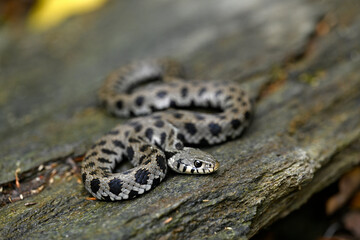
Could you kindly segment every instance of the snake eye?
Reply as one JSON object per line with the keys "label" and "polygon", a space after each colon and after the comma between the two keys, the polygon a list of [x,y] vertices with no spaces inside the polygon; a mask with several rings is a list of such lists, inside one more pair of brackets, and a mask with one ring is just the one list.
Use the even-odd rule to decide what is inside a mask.
{"label": "snake eye", "polygon": [[196,160],[194,161],[194,165],[196,168],[200,168],[202,166],[202,162],[198,160]]}

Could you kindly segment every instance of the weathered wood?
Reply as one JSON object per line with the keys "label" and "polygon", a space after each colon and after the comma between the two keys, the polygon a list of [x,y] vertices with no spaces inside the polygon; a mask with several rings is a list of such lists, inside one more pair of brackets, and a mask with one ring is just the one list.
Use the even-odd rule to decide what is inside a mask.
{"label": "weathered wood", "polygon": [[[24,172],[49,160],[83,152],[99,136],[122,120],[115,119],[96,106],[95,93],[103,77],[116,66],[134,59],[163,56],[174,56],[184,62],[189,70],[189,78],[231,79],[242,83],[257,101],[256,117],[250,128],[240,139],[207,149],[222,163],[217,174],[206,176],[183,176],[171,172],[163,183],[154,190],[135,200],[113,203],[85,200],[88,195],[75,176],[59,178],[39,194],[3,207],[0,216],[0,237],[22,239],[45,237],[53,238],[140,239],[187,239],[192,238],[229,239],[250,238],[260,229],[302,205],[314,193],[327,186],[354,165],[360,162],[359,138],[360,134],[360,20],[355,14],[360,10],[358,0],[346,1],[334,0],[323,4],[301,0],[243,1],[187,1],[162,1],[145,3],[138,1],[113,1],[98,12],[73,19],[62,26],[44,34],[23,34],[20,39],[4,31],[5,40],[1,44],[1,76],[0,103],[2,107],[0,117],[0,183],[13,180],[17,163]],[[29,207],[24,206],[25,201],[38,203]]]}

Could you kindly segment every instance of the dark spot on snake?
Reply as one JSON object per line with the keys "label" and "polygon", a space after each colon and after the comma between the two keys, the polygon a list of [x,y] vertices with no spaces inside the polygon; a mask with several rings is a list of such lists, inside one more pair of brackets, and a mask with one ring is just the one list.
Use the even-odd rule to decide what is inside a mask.
{"label": "dark spot on snake", "polygon": [[90,168],[95,166],[95,163],[94,162],[90,162],[86,164],[85,167],[86,168]]}
{"label": "dark spot on snake", "polygon": [[98,158],[97,160],[102,163],[113,163],[107,159],[103,158]]}
{"label": "dark spot on snake", "polygon": [[185,141],[185,138],[183,134],[179,133],[177,135],[177,139],[183,142]]}
{"label": "dark spot on snake", "polygon": [[138,96],[135,100],[136,107],[137,106],[139,107],[143,105],[145,98],[142,96]]}
{"label": "dark spot on snake", "polygon": [[142,164],[146,157],[147,156],[143,155],[139,158],[139,164]]}
{"label": "dark spot on snake", "polygon": [[151,128],[147,128],[145,132],[145,136],[147,137],[149,141],[151,141],[153,136],[153,129]]}
{"label": "dark spot on snake", "polygon": [[197,131],[196,126],[192,123],[185,123],[184,126],[187,132],[191,135],[195,135]]}
{"label": "dark spot on snake", "polygon": [[207,90],[206,87],[204,87],[200,89],[198,93],[198,97],[199,95],[201,97],[206,91]]}
{"label": "dark spot on snake", "polygon": [[149,163],[152,161],[150,159],[146,161],[145,160],[144,165],[150,164]]}
{"label": "dark spot on snake", "polygon": [[119,109],[122,109],[123,107],[123,101],[122,100],[118,100],[116,103],[116,107]]}
{"label": "dark spot on snake", "polygon": [[182,172],[186,172],[187,167],[188,166],[184,165],[182,171]]}
{"label": "dark spot on snake", "polygon": [[142,145],[139,150],[142,152],[144,152],[151,146],[147,144],[143,145]]}
{"label": "dark spot on snake", "polygon": [[174,118],[179,119],[183,117],[183,114],[181,113],[175,113],[173,114]]}
{"label": "dark spot on snake", "polygon": [[97,170],[94,170],[89,173],[91,175],[97,175]]}
{"label": "dark spot on snake", "polygon": [[179,142],[175,144],[175,148],[178,150],[182,150],[184,147],[182,143],[180,142]]}
{"label": "dark spot on snake", "polygon": [[143,125],[139,124],[135,126],[134,127],[135,132],[140,132],[142,128],[142,126]]}
{"label": "dark spot on snake", "polygon": [[99,167],[100,171],[101,170],[105,173],[110,173],[109,168],[107,167]]}
{"label": "dark spot on snake", "polygon": [[123,149],[125,148],[124,143],[123,145],[122,141],[118,140],[114,140],[112,141],[114,145],[114,146],[119,147]]}
{"label": "dark spot on snake", "polygon": [[165,142],[166,138],[166,134],[164,131],[162,134],[161,132],[160,139],[160,143],[162,146]]}
{"label": "dark spot on snake", "polygon": [[222,90],[218,90],[217,92],[216,90],[215,97],[217,97],[222,94],[223,91]]}
{"label": "dark spot on snake", "polygon": [[160,128],[164,126],[164,121],[161,120],[157,120],[154,125],[159,128]]}
{"label": "dark spot on snake", "polygon": [[127,146],[126,153],[127,151],[127,156],[130,162],[131,161],[132,161],[134,156],[134,152],[133,148],[129,146],[128,148]]}
{"label": "dark spot on snake", "polygon": [[241,124],[241,121],[238,119],[233,119],[231,122],[232,128],[235,129],[235,130],[239,128]]}
{"label": "dark spot on snake", "polygon": [[165,172],[167,168],[166,161],[166,160],[163,156],[159,155],[157,155],[156,158],[157,164],[163,172]]}
{"label": "dark spot on snake", "polygon": [[120,179],[116,178],[115,178],[111,180],[108,185],[109,185],[109,188],[110,192],[111,192],[116,195],[120,195],[118,194],[121,193],[123,183]]}
{"label": "dark spot on snake", "polygon": [[130,132],[128,131],[125,132],[125,137],[128,137]]}
{"label": "dark spot on snake", "polygon": [[153,182],[152,186],[154,187],[160,184],[161,181],[160,178],[156,178],[152,180],[154,181]]}
{"label": "dark spot on snake", "polygon": [[173,108],[175,108],[177,106],[176,101],[172,100],[171,99],[169,106]]}
{"label": "dark spot on snake", "polygon": [[101,152],[105,153],[103,154],[112,155],[117,155],[117,153],[111,150],[103,148],[102,150],[101,148]]}
{"label": "dark spot on snake", "polygon": [[167,92],[162,90],[162,91],[157,92],[156,96],[159,98],[164,98],[167,94]]}
{"label": "dark spot on snake", "polygon": [[108,132],[108,135],[115,135],[119,134],[119,130],[110,130],[112,131]]}
{"label": "dark spot on snake", "polygon": [[237,90],[233,87],[231,87],[229,88],[230,92],[235,92]]}
{"label": "dark spot on snake", "polygon": [[132,143],[139,143],[141,142],[137,139],[133,138],[129,138],[129,142]]}
{"label": "dark spot on snake", "polygon": [[193,167],[191,170],[192,175],[194,173],[195,169]]}
{"label": "dark spot on snake", "polygon": [[86,173],[83,173],[82,176],[82,180],[84,184],[86,180]]}
{"label": "dark spot on snake", "polygon": [[149,178],[149,176],[151,173],[146,169],[138,169],[140,170],[136,171],[135,176],[135,181],[140,184],[146,184]]}
{"label": "dark spot on snake", "polygon": [[206,146],[210,145],[208,141],[204,138],[203,138],[199,141],[198,145],[201,146]]}
{"label": "dark spot on snake", "polygon": [[233,108],[231,111],[231,112],[236,113],[240,112],[239,111],[237,108]]}
{"label": "dark spot on snake", "polygon": [[95,152],[90,153],[92,154],[87,155],[84,159],[84,161],[88,160],[89,158],[97,155],[99,153]]}
{"label": "dark spot on snake", "polygon": [[103,140],[99,142],[98,141],[97,145],[102,146],[106,144],[106,142],[107,141]]}
{"label": "dark spot on snake", "polygon": [[232,99],[232,96],[227,96],[224,101],[226,102]]}
{"label": "dark spot on snake", "polygon": [[213,136],[217,136],[221,133],[222,129],[220,125],[216,123],[210,123],[208,126],[210,131]]}
{"label": "dark spot on snake", "polygon": [[188,92],[188,88],[187,87],[183,87],[181,90],[181,97],[185,98],[186,96],[187,98]]}
{"label": "dark spot on snake", "polygon": [[127,171],[122,172],[122,174],[126,175],[131,173],[133,171],[129,170],[125,170]]}
{"label": "dark spot on snake", "polygon": [[139,195],[139,193],[137,191],[133,190],[130,191],[128,197],[129,195],[129,199],[135,198],[135,197]]}
{"label": "dark spot on snake", "polygon": [[243,107],[247,106],[247,102],[243,101],[242,104],[242,106],[245,106]]}
{"label": "dark spot on snake", "polygon": [[248,111],[246,111],[245,114],[245,119],[248,120],[251,118],[251,113]]}
{"label": "dark spot on snake", "polygon": [[234,107],[234,104],[232,102],[231,104],[226,106],[226,108],[228,108],[229,109]]}
{"label": "dark spot on snake", "polygon": [[102,199],[105,201],[111,201],[111,200],[110,196],[102,196]]}
{"label": "dark spot on snake", "polygon": [[96,194],[100,187],[100,180],[98,179],[93,179],[90,183],[91,191]]}
{"label": "dark spot on snake", "polygon": [[238,97],[237,100],[237,101],[242,102],[242,97]]}

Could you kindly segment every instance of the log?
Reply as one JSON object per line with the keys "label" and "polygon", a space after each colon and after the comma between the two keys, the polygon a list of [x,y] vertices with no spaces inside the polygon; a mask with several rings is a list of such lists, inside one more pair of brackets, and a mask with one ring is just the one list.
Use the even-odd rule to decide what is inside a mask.
{"label": "log", "polygon": [[[335,181],[344,173],[360,162],[360,34],[359,4],[357,0],[309,1],[302,0],[220,1],[213,0],[187,1],[111,1],[104,8],[90,14],[73,18],[56,28],[44,33],[14,32],[4,26],[2,30],[3,39],[0,43],[0,80],[3,86],[0,90],[0,156],[0,198],[4,204],[10,201],[7,197],[18,198],[22,187],[31,184],[48,169],[50,181],[24,199],[3,206],[0,213],[0,237],[6,239],[60,238],[121,239],[249,239],[261,229],[298,208],[315,193]],[[185,64],[189,81],[196,79],[234,80],[248,90],[256,103],[255,117],[251,127],[238,139],[204,149],[219,159],[221,166],[217,173],[204,176],[183,176],[170,171],[164,181],[152,191],[134,200],[115,202],[89,201],[88,194],[79,180],[73,160],[85,152],[93,142],[116,124],[125,120],[111,117],[96,103],[96,92],[102,80],[112,69],[135,59],[153,58],[171,55]],[[15,185],[15,170],[20,168],[20,190]],[[8,195],[8,189],[13,189],[12,195]]]}

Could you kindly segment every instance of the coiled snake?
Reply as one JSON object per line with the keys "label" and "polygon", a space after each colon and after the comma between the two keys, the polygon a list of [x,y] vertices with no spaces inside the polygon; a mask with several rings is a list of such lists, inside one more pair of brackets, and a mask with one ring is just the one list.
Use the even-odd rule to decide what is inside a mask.
{"label": "coiled snake", "polygon": [[[164,179],[168,166],[176,172],[192,174],[206,174],[216,171],[220,164],[209,154],[198,149],[187,147],[183,144],[199,145],[206,144],[210,145],[220,143],[239,136],[249,124],[252,113],[252,107],[248,96],[237,84],[229,82],[193,81],[185,81],[178,78],[183,72],[179,64],[170,60],[154,60],[134,63],[116,70],[109,75],[99,93],[99,98],[109,111],[118,116],[142,115],[153,114],[135,118],[123,124],[117,126],[97,141],[91,149],[86,153],[82,165],[82,179],[86,189],[97,199],[112,201],[126,199],[131,199],[152,189]],[[219,108],[222,112],[210,113],[170,109],[166,111],[151,113],[154,111],[169,108],[195,107]],[[122,173],[113,172],[115,165],[124,159],[128,159],[134,167]]]}

